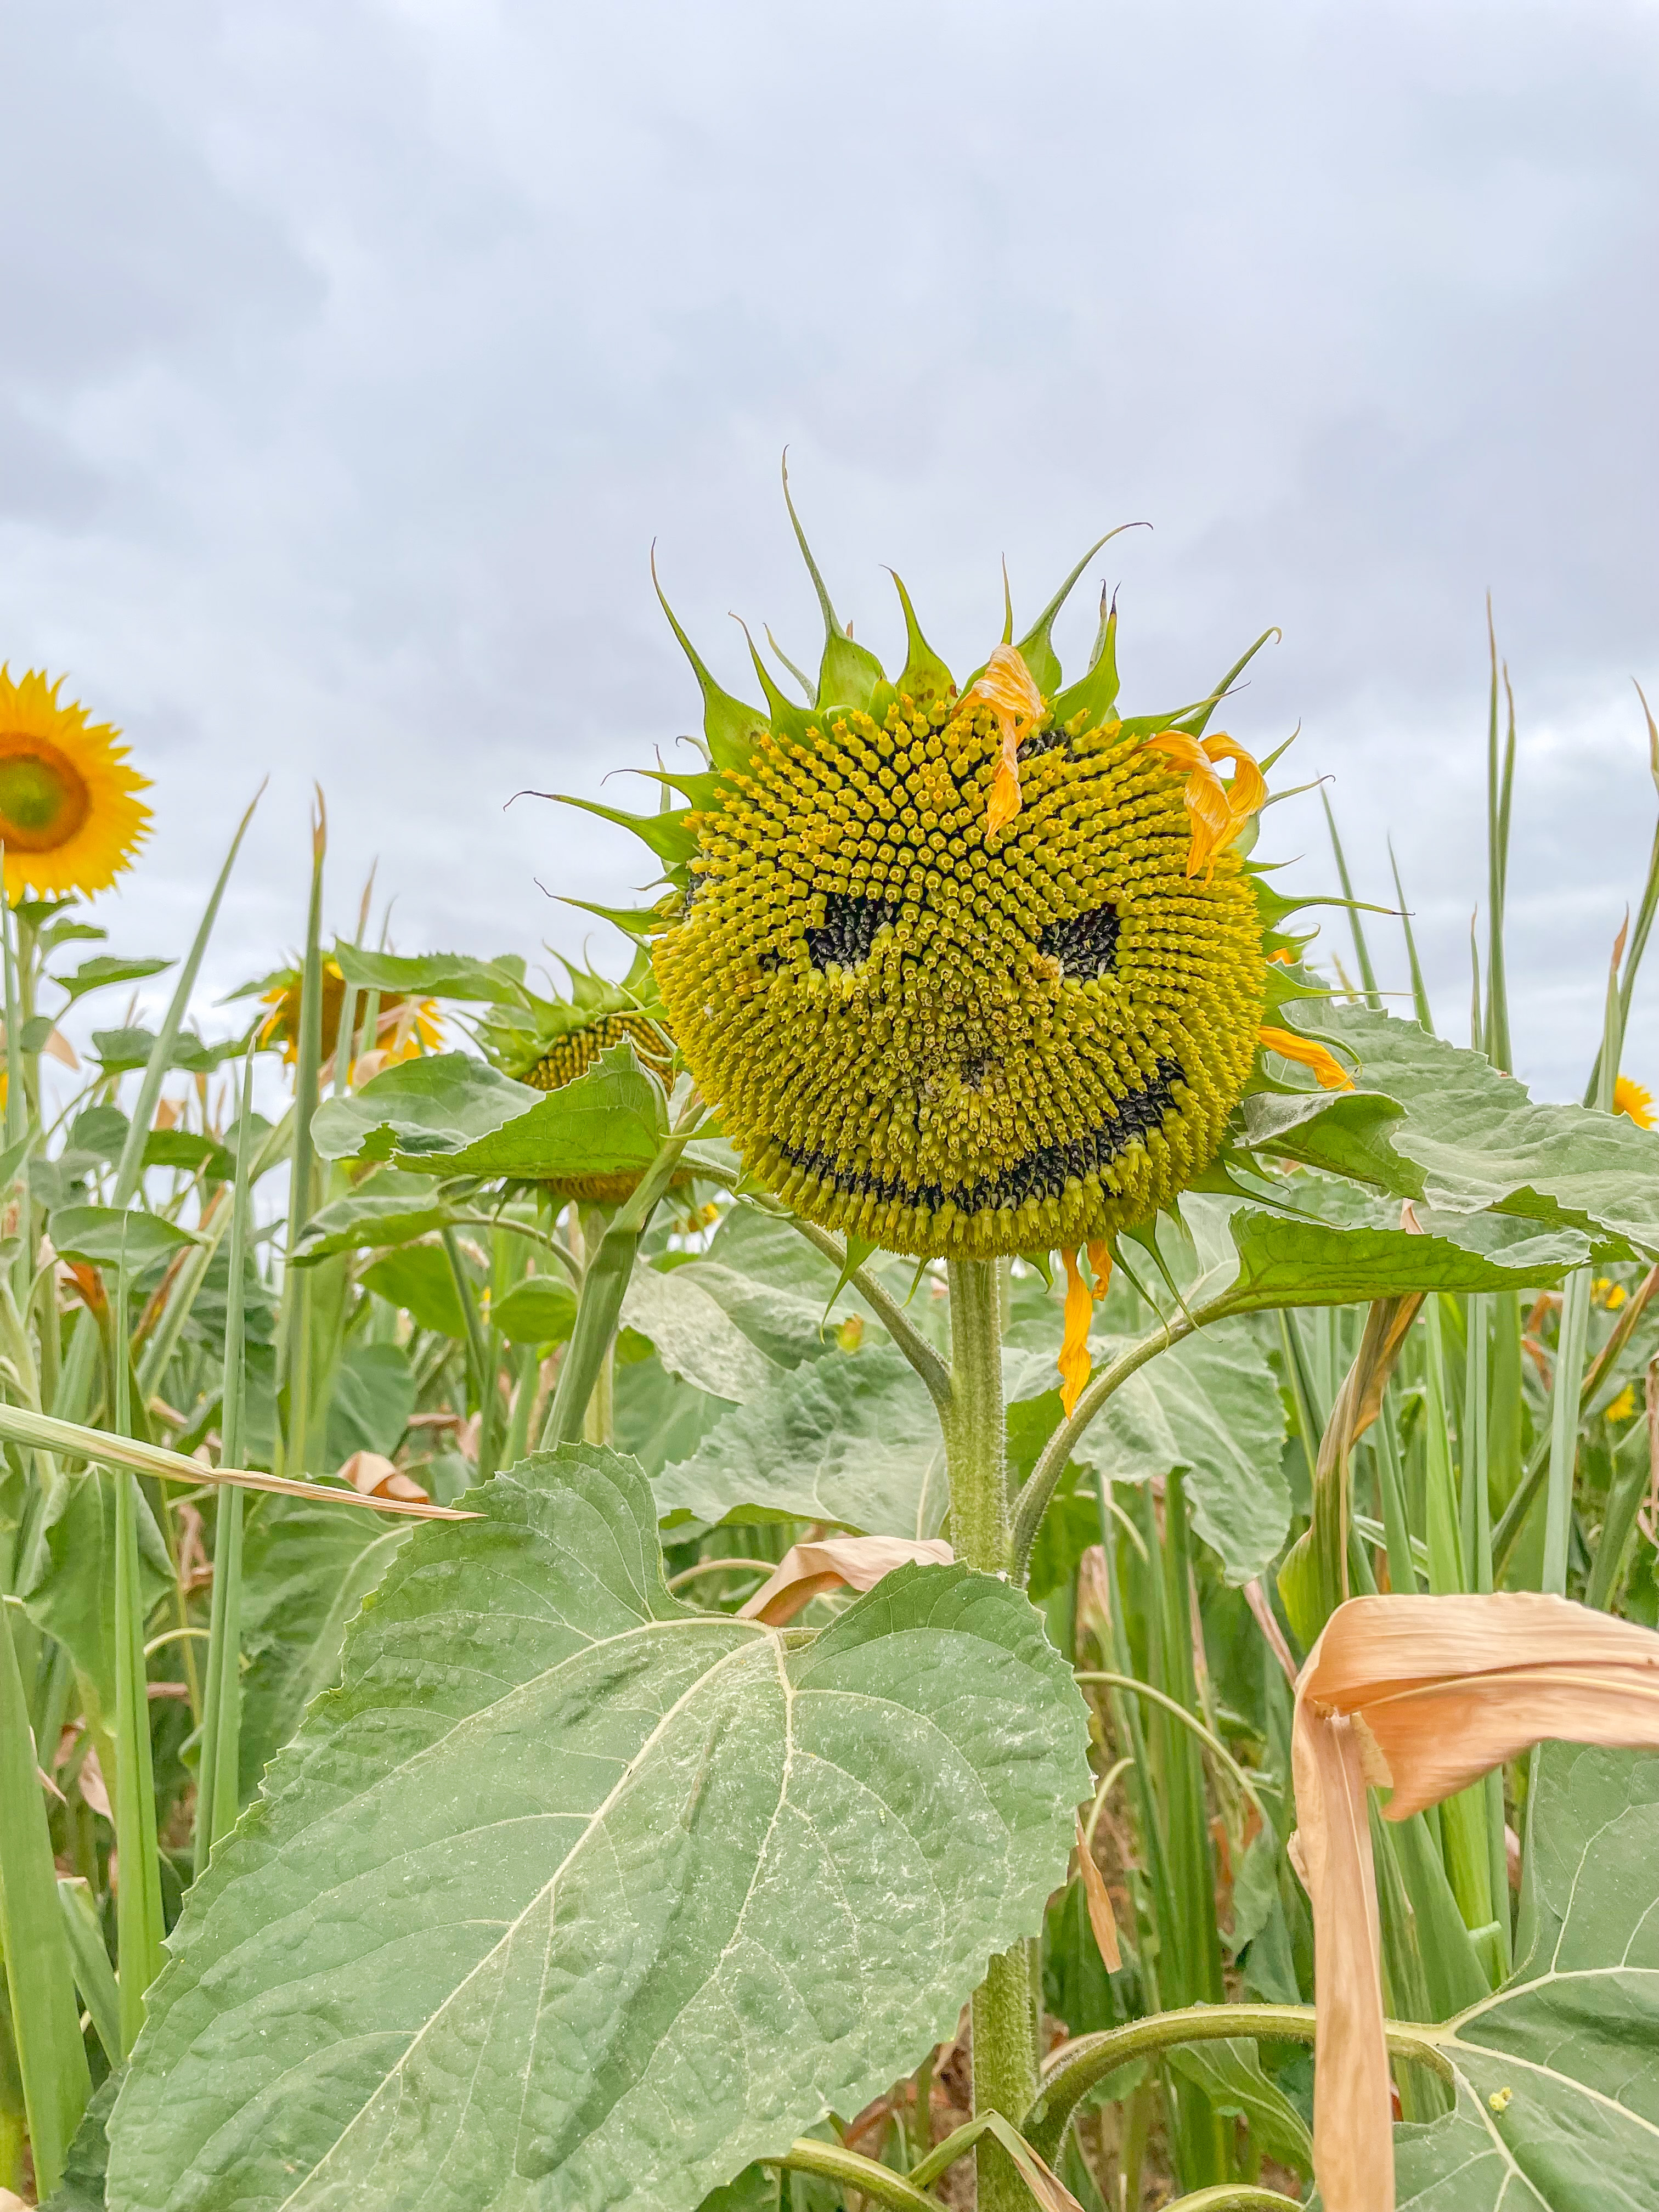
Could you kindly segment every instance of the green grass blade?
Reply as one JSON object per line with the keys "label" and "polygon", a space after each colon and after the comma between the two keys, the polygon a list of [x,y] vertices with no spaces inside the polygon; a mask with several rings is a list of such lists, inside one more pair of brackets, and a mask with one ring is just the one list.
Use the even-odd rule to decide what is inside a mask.
{"label": "green grass blade", "polygon": [[120,2064],[121,2056],[118,1984],[109,1959],[98,1910],[88,1881],[80,1877],[59,1877],[57,1886],[76,1984],[100,2042],[112,2067]]}
{"label": "green grass blade", "polygon": [[1499,665],[1489,596],[1487,608],[1491,669],[1487,762],[1488,922],[1486,1006],[1477,1043],[1493,1065],[1507,1072],[1513,1066],[1507,992],[1504,933],[1510,813],[1516,749],[1516,727],[1513,694],[1509,690],[1507,671],[1503,671],[1503,684],[1509,698],[1507,736],[1500,757],[1499,738]]}
{"label": "green grass blade", "polygon": [[[137,1518],[137,1477],[122,1468],[106,1478],[115,1484],[114,1630],[116,1658],[116,1709],[113,1730],[116,1754],[115,1829],[121,1876],[116,1893],[121,2036],[124,2055],[131,2050],[145,2017],[144,1996],[162,1965],[162,1916]],[[109,1348],[112,1382],[112,1428],[124,1437],[131,1432],[130,1384],[126,1356],[126,1279],[120,1269],[111,1300]]]}
{"label": "green grass blade", "polygon": [[143,1174],[143,1154],[154,1120],[159,1096],[228,884],[244,837],[263,793],[263,786],[240,821],[185,962],[172,999],[142,1077],[127,1134],[115,1171],[111,1203],[118,1206],[129,1204],[138,1190]]}
{"label": "green grass blade", "polygon": [[[198,1786],[195,1856],[198,1878],[209,1863],[214,1843],[234,1826],[237,1816],[240,1729],[241,1577],[244,1501],[240,1491],[231,1486],[222,1492],[217,1504],[206,1692]],[[253,1054],[250,1049],[244,1070],[236,1152],[237,1170],[232,1200],[221,1415],[222,1458],[234,1466],[241,1455],[244,1407],[244,1311],[251,1188]]]}
{"label": "green grass blade", "polygon": [[1356,957],[1364,989],[1365,1003],[1373,1011],[1382,1012],[1382,1004],[1358,908],[1353,902],[1354,896],[1349,873],[1328,797],[1322,787],[1321,796],[1326,816],[1330,840],[1345,901],[1348,902],[1348,915]]}
{"label": "green grass blade", "polygon": [[312,1443],[312,1315],[315,1291],[310,1270],[295,1268],[292,1259],[314,1208],[315,1155],[311,1124],[319,1102],[323,991],[321,922],[326,822],[319,790],[313,831],[313,865],[299,1015],[293,1138],[282,1304],[279,1387],[286,1386],[287,1412],[283,1454],[283,1471],[295,1480],[307,1473]]}
{"label": "green grass blade", "polygon": [[43,2197],[58,2186],[66,2151],[90,2093],[90,2078],[81,2033],[70,1948],[58,1898],[52,1844],[14,1635],[14,1622],[22,1617],[10,1601],[0,1597],[0,1948],[3,1948],[11,2019],[39,2187]]}
{"label": "green grass blade", "polygon": [[1373,1431],[1373,1441],[1385,1535],[1391,1592],[1401,1595],[1419,1595],[1419,1584],[1412,1549],[1395,1413],[1391,1398],[1387,1396]]}
{"label": "green grass blade", "polygon": [[1408,910],[1397,862],[1390,840],[1388,847],[1408,960],[1415,1016],[1419,1026],[1431,1035],[1435,1032],[1431,1006],[1415,943],[1411,915]]}
{"label": "green grass blade", "polygon": [[1563,1293],[1556,1361],[1551,1395],[1551,1433],[1546,1500],[1546,1521],[1541,1588],[1547,1593],[1565,1595],[1580,1415],[1580,1401],[1587,1344],[1593,1270],[1587,1266],[1569,1275]]}

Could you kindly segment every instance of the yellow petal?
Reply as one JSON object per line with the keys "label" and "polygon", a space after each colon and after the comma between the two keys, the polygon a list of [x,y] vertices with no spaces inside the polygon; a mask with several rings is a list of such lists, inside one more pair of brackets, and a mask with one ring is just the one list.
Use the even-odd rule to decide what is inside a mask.
{"label": "yellow petal", "polygon": [[1061,1378],[1062,1407],[1067,1416],[1073,1412],[1091,1373],[1091,1361],[1087,1346],[1094,1300],[1079,1267],[1077,1249],[1065,1250],[1061,1255],[1068,1280],[1065,1304],[1063,1342],[1057,1363]]}
{"label": "yellow petal", "polygon": [[1113,1263],[1109,1246],[1103,1239],[1089,1243],[1087,1251],[1090,1266],[1093,1278],[1093,1297],[1097,1302],[1107,1295]]}
{"label": "yellow petal", "polygon": [[1203,750],[1211,761],[1231,760],[1235,765],[1235,774],[1228,793],[1229,827],[1218,850],[1231,843],[1251,817],[1263,806],[1267,796],[1267,787],[1257,762],[1226,733],[1218,732],[1203,740]]}
{"label": "yellow petal", "polygon": [[1328,1090],[1353,1089],[1353,1078],[1325,1047],[1297,1033],[1263,1025],[1258,1032],[1261,1047],[1313,1071],[1321,1087]]}
{"label": "yellow petal", "polygon": [[1652,1129],[1655,1126],[1652,1095],[1648,1090],[1628,1077],[1621,1075],[1616,1077],[1613,1097],[1613,1110],[1626,1115],[1644,1129]]}
{"label": "yellow petal", "polygon": [[1005,828],[1018,811],[1022,803],[1018,758],[1022,722],[1028,731],[1042,716],[1042,697],[1021,654],[1012,647],[1000,644],[992,649],[984,672],[963,696],[963,707],[976,702],[990,707],[1003,738],[988,813],[988,830],[993,833]]}
{"label": "yellow petal", "polygon": [[1185,777],[1184,800],[1194,826],[1186,873],[1189,878],[1212,867],[1214,856],[1224,846],[1233,830],[1228,793],[1203,747],[1189,734],[1171,730],[1148,738],[1147,749],[1163,754]]}
{"label": "yellow petal", "polygon": [[1391,2212],[1395,2203],[1386,2044],[1376,1954],[1376,1903],[1363,1785],[1366,1779],[1393,1786],[1385,1816],[1399,1821],[1462,1789],[1544,1738],[1630,1747],[1659,1747],[1659,1635],[1553,1595],[1501,1592],[1497,1595],[1357,1598],[1336,1608],[1297,1679],[1292,1751],[1300,1853],[1314,1914],[1316,1984],[1315,2168],[1325,2203],[1339,2212]]}

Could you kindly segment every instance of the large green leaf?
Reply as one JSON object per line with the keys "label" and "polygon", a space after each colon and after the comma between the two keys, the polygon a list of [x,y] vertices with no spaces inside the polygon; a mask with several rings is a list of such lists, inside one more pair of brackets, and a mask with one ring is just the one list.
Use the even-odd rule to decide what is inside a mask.
{"label": "large green leaf", "polygon": [[663,1273],[647,1266],[635,1269],[622,1306],[622,1322],[650,1340],[665,1368],[697,1389],[721,1399],[745,1405],[760,1400],[780,1376],[780,1370],[728,1316],[726,1308],[702,1285],[705,1267],[693,1262]]}
{"label": "large green leaf", "polygon": [[313,1133],[318,1152],[323,1158],[398,1159],[404,1165],[447,1171],[457,1152],[536,1106],[544,1094],[511,1080],[471,1055],[455,1053],[420,1057],[398,1063],[371,1080],[357,1094],[325,1100],[313,1119]]}
{"label": "large green leaf", "polygon": [[467,1323],[447,1255],[441,1245],[413,1243],[392,1251],[364,1270],[363,1285],[398,1308],[407,1310],[420,1326],[462,1340],[467,1336]]}
{"label": "large green leaf", "polygon": [[544,1274],[524,1277],[490,1306],[490,1321],[509,1341],[517,1344],[562,1343],[568,1340],[573,1330],[577,1308],[576,1294],[570,1283],[562,1276]]}
{"label": "large green leaf", "polygon": [[943,1443],[937,1412],[923,1385],[890,1344],[881,1339],[849,1355],[839,1352],[779,1375],[763,1395],[725,1417],[688,1459],[665,1468],[654,1485],[663,1515],[684,1512],[705,1522],[803,1517],[875,1534],[931,1537],[939,1531],[949,1504]]}
{"label": "large green leaf", "polygon": [[[64,1477],[50,1503],[34,1585],[21,1595],[29,1617],[69,1650],[77,1669],[91,1685],[106,1720],[114,1717],[116,1689],[116,1638],[113,1602],[116,1546],[113,1480],[101,1471]],[[141,1604],[146,1614],[175,1581],[166,1544],[141,1489],[134,1498],[139,1555]]]}
{"label": "large green leaf", "polygon": [[431,1234],[454,1221],[454,1208],[433,1200],[429,1185],[422,1200],[404,1192],[385,1194],[374,1189],[332,1201],[311,1218],[295,1255],[295,1264],[304,1267],[344,1251],[395,1248]]}
{"label": "large green leaf", "polygon": [[815,1638],[682,1607],[664,1589],[649,1488],[632,1462],[591,1447],[564,1447],[470,1494],[482,1520],[416,1531],[348,1640],[344,1687],[321,1702],[187,1902],[112,2124],[108,2200],[114,2212],[203,2212],[234,2203],[246,2212],[384,2212],[438,2201],[474,2212],[600,2212],[625,2203],[684,2212],[831,2111],[854,2112],[951,2033],[988,1957],[1036,1925],[1071,1844],[1073,1806],[1088,1784],[1082,1700],[1026,1600],[1006,1584],[951,1566],[901,1570]]}
{"label": "large green leaf", "polygon": [[381,994],[526,1006],[530,1002],[516,966],[502,962],[485,962],[458,953],[405,957],[369,951],[340,942],[334,954],[345,981],[362,989]]}
{"label": "large green leaf", "polygon": [[396,1452],[415,1409],[416,1386],[406,1352],[396,1344],[352,1342],[346,1346],[335,1374],[327,1413],[325,1454],[326,1467],[337,1469],[356,1450],[368,1450],[389,1457]]}
{"label": "large green leaf", "polygon": [[1532,1816],[1515,1976],[1498,1993],[1434,2033],[1456,2075],[1456,2108],[1438,2122],[1395,2129],[1400,2212],[1650,2212],[1659,2194],[1659,1758],[1552,1743],[1534,1759]]}
{"label": "large green leaf", "polygon": [[[1228,1581],[1242,1584],[1263,1572],[1283,1544],[1290,1521],[1290,1500],[1280,1466],[1286,1419],[1277,1382],[1249,1322],[1222,1321],[1180,1342],[1133,1375],[1082,1436],[1073,1455],[1082,1464],[1115,1480],[1139,1480],[1183,1469],[1195,1529],[1219,1558]],[[1103,1363],[1116,1347],[1097,1347],[1096,1358]]]}
{"label": "large green leaf", "polygon": [[49,1230],[55,1249],[64,1256],[111,1267],[124,1265],[134,1275],[159,1258],[172,1258],[179,1250],[204,1241],[192,1232],[161,1218],[137,1209],[112,1208],[93,1205],[59,1206],[50,1215]]}
{"label": "large green leaf", "polygon": [[1642,1129],[1626,1115],[1595,1113],[1577,1106],[1534,1104],[1522,1084],[1497,1070],[1479,1053],[1459,1049],[1409,1023],[1356,1007],[1331,1006],[1307,1018],[1337,1036],[1358,1060],[1364,1091],[1314,1100],[1261,1094],[1244,1102],[1245,1134],[1278,1153],[1456,1214],[1487,1208],[1590,1232],[1602,1247],[1659,1254],[1659,1135]]}
{"label": "large green leaf", "polygon": [[383,1520],[352,1505],[269,1494],[249,1513],[245,1541],[242,1611],[245,1655],[240,1787],[244,1800],[252,1795],[268,1761],[290,1740],[310,1700],[337,1680],[345,1628],[409,1534],[409,1523]]}

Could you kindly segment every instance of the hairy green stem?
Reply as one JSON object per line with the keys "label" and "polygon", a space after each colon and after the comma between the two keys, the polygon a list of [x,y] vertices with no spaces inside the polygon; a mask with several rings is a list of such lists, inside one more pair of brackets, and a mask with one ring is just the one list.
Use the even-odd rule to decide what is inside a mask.
{"label": "hairy green stem", "polygon": [[[798,2140],[782,2159],[766,2160],[784,2169],[818,2176],[861,2193],[866,2199],[899,2212],[939,2212],[939,2202],[893,2170],[836,2143],[805,2138]],[[1030,2212],[1029,2197],[1020,2212]]]}
{"label": "hairy green stem", "polygon": [[[1005,1575],[1008,1568],[1010,1536],[998,1270],[995,1261],[953,1261],[948,1263],[952,1356],[951,1408],[944,1424],[950,1480],[951,1542],[957,1559],[989,1574]],[[1036,2040],[1027,1945],[1023,1942],[991,1960],[986,1980],[972,1998],[975,2113],[999,2112],[1016,2123],[1036,2092]],[[980,2212],[1020,2212],[1029,2200],[1025,2188],[1006,2152],[988,2136],[978,2147]]]}
{"label": "hairy green stem", "polygon": [[[1117,2028],[1073,2039],[1056,2051],[1046,2069],[1040,2093],[1025,2116],[1021,2132],[1042,2156],[1052,2162],[1058,2154],[1073,2113],[1084,2095],[1110,2074],[1136,2059],[1191,2043],[1241,2037],[1313,2044],[1316,2016],[1314,2007],[1239,2002],[1199,2005],[1152,2015]],[[1439,2046],[1448,2030],[1419,2024],[1389,2022],[1385,2031],[1392,2055],[1426,2064],[1444,2078],[1450,2078],[1450,2068]]]}

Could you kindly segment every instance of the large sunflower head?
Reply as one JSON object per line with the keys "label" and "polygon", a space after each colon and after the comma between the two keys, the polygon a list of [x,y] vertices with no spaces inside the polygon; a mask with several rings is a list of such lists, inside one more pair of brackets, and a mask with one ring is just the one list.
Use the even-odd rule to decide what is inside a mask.
{"label": "large sunflower head", "polygon": [[[569,969],[570,997],[545,999],[526,993],[523,1005],[493,1006],[477,1027],[477,1039],[489,1060],[505,1073],[539,1091],[558,1091],[587,1072],[607,1049],[629,1042],[642,1067],[668,1086],[673,1058],[648,961],[642,955],[621,985],[585,969]],[[631,1194],[639,1179],[633,1176],[598,1176],[557,1180],[549,1186],[556,1195],[586,1203],[619,1204]]]}
{"label": "large sunflower head", "polygon": [[[690,802],[685,813],[626,817],[665,861],[671,894],[635,924],[652,939],[654,970],[676,1040],[750,1172],[805,1217],[897,1252],[970,1258],[1110,1243],[1169,1204],[1215,1160],[1231,1112],[1256,1073],[1264,1006],[1286,995],[1289,970],[1267,969],[1287,905],[1265,891],[1246,857],[1267,787],[1255,760],[1208,723],[1233,674],[1196,705],[1127,720],[1117,713],[1116,613],[1106,605],[1089,669],[1065,684],[1049,633],[1079,566],[1018,645],[1010,622],[979,675],[960,686],[924,640],[902,584],[908,658],[896,679],[840,625],[808,552],[827,623],[822,667],[811,704],[794,706],[754,653],[768,711],[750,709],[719,689],[678,629],[704,693],[707,771],[663,778]],[[1273,1030],[1273,1049],[1306,1060],[1326,1082],[1347,1079],[1290,1031]]]}
{"label": "large sunflower head", "polygon": [[6,895],[14,903],[31,891],[41,897],[101,891],[129,866],[149,830],[152,812],[136,795],[150,786],[128,765],[128,750],[112,726],[92,724],[80,704],[59,702],[62,679],[49,684],[43,672],[27,672],[18,682],[0,665],[0,841],[4,847]]}

